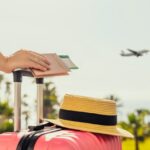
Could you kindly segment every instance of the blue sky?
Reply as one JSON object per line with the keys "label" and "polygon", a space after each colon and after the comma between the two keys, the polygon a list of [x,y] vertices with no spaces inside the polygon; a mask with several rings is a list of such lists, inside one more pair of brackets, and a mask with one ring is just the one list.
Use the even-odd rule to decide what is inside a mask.
{"label": "blue sky", "polygon": [[[128,0],[124,1],[116,0],[40,0],[16,0],[10,1],[6,0],[0,2],[0,49],[2,53],[8,55],[22,48],[33,50],[42,53],[56,52],[58,54],[68,54],[80,69],[72,71],[69,76],[61,77],[55,77],[49,78],[56,84],[59,99],[62,99],[63,95],[67,93],[97,97],[105,97],[111,94],[118,96],[124,104],[124,112],[132,111],[133,109],[141,107],[150,107],[150,73],[149,69],[150,59],[150,53],[139,58],[132,57],[124,58],[119,55],[120,51],[129,48],[139,50],[145,48],[150,50],[150,16],[149,18],[150,10],[149,8],[150,4],[150,0]],[[10,75],[5,75],[9,77],[10,79]]]}

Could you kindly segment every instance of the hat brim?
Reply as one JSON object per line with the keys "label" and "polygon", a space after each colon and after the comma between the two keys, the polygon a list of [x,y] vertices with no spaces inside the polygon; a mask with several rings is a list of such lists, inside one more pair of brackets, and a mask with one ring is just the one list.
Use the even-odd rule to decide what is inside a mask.
{"label": "hat brim", "polygon": [[72,121],[60,119],[43,119],[46,120],[56,125],[67,128],[72,129],[84,131],[96,133],[111,135],[125,137],[130,138],[134,138],[134,136],[130,133],[127,131],[116,126],[106,126],[94,124],[79,122]]}

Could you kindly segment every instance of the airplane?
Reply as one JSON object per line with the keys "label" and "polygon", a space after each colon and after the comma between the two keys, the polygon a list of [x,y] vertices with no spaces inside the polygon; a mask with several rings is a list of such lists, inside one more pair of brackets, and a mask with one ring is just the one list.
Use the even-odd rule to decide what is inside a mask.
{"label": "airplane", "polygon": [[135,57],[143,56],[144,53],[146,53],[150,52],[150,51],[145,49],[137,51],[133,50],[128,48],[127,50],[131,53],[126,53],[122,50],[120,54],[122,56],[137,56]]}

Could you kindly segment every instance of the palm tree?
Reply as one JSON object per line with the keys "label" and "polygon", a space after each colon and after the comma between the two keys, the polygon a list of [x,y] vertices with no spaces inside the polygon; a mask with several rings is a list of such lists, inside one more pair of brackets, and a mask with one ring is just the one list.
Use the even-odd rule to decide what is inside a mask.
{"label": "palm tree", "polygon": [[141,118],[137,115],[134,113],[132,113],[128,115],[129,124],[130,124],[133,130],[133,132],[135,140],[135,150],[139,150],[139,146],[138,135],[138,131],[141,126],[142,126],[141,122]]}
{"label": "palm tree", "polygon": [[3,101],[5,102],[0,102],[0,123],[1,121],[0,126],[0,132],[11,131],[13,130],[13,125],[12,121],[13,113],[13,108],[10,107],[7,101]]}
{"label": "palm tree", "polygon": [[26,100],[27,97],[28,99],[28,95],[26,94],[24,94],[22,100],[23,98],[22,103],[23,108],[22,115],[26,116],[25,117],[25,127],[27,130],[28,125],[28,121],[30,116],[29,105]]}
{"label": "palm tree", "polygon": [[[1,73],[0,76],[0,88],[1,90],[1,85],[4,78],[4,77]],[[0,99],[1,101],[1,96]]]}
{"label": "palm tree", "polygon": [[6,95],[5,96],[7,101],[9,101],[9,98],[11,93],[11,89],[10,88],[11,82],[7,81],[5,83],[6,87],[5,92]]}
{"label": "palm tree", "polygon": [[106,99],[113,100],[116,102],[118,108],[122,107],[123,105],[118,97],[112,94],[110,94],[110,95],[106,97]]}
{"label": "palm tree", "polygon": [[[10,89],[9,91],[10,87],[10,84],[7,84],[11,82],[7,81],[6,82],[5,85],[6,83],[5,89],[6,87],[5,91],[7,91],[7,96],[5,95],[6,96],[5,101],[0,101],[0,132],[8,131],[12,131],[13,129],[13,124],[12,120],[13,116],[13,108],[10,106],[7,98],[10,96]],[[0,75],[0,86],[2,85],[4,84],[2,84],[4,80],[4,76],[2,75]]]}
{"label": "palm tree", "polygon": [[0,85],[2,81],[3,81],[4,77],[1,73],[0,76]]}
{"label": "palm tree", "polygon": [[56,108],[59,104],[57,100],[56,89],[53,83],[51,82],[47,82],[46,84],[45,82],[44,93],[44,101],[43,99],[44,103],[44,114],[43,114],[45,118],[55,118],[57,116],[56,109]]}
{"label": "palm tree", "polygon": [[121,127],[133,133],[134,134],[135,146],[135,150],[139,150],[139,141],[143,141],[146,136],[147,136],[149,132],[149,128],[148,124],[145,123],[145,117],[149,114],[149,110],[145,109],[139,109],[135,111],[136,112],[130,113],[128,115],[128,121],[126,122],[122,121],[121,123],[120,121],[120,126],[123,126]]}
{"label": "palm tree", "polygon": [[137,114],[141,119],[141,123],[143,127],[142,130],[143,128],[142,133],[143,136],[144,134],[144,137],[150,136],[149,132],[150,130],[150,129],[147,122],[146,123],[145,118],[149,116],[150,114],[150,110],[146,109],[137,109],[136,112],[137,110]]}

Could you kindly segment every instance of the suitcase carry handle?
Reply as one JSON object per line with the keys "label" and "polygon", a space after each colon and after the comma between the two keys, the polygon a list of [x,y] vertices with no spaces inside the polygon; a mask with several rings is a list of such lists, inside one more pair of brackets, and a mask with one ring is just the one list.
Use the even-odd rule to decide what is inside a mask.
{"label": "suitcase carry handle", "polygon": [[56,127],[53,123],[49,122],[45,122],[41,123],[35,126],[28,126],[29,132],[34,131],[36,131],[44,129],[46,127]]}
{"label": "suitcase carry handle", "polygon": [[[14,86],[14,131],[17,132],[21,130],[21,89],[22,77],[25,76],[29,76],[33,77],[31,72],[27,70],[18,69],[13,72]],[[42,123],[43,117],[43,80],[45,79],[41,78],[36,78],[37,90],[37,123],[38,125],[41,121]]]}

